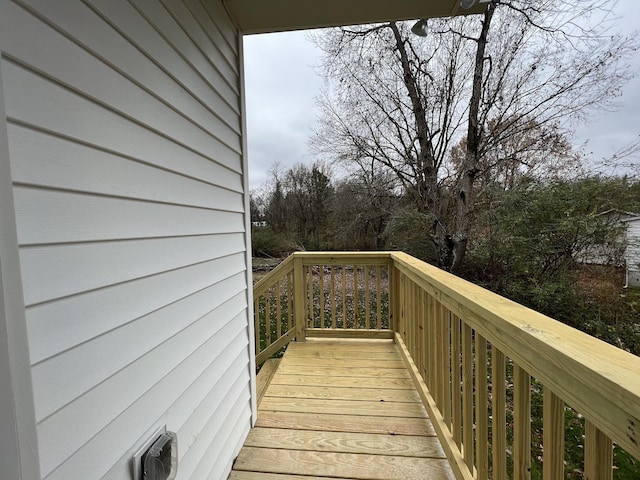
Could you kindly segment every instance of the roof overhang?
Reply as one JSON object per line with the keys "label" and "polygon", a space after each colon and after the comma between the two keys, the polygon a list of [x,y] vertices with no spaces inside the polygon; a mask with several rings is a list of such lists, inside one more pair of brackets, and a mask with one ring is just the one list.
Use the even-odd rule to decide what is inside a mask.
{"label": "roof overhang", "polygon": [[467,14],[482,13],[490,0],[481,0],[469,10],[461,9],[459,0],[254,0],[222,0],[225,6],[243,34],[264,33],[383,22],[397,20],[406,20],[449,16]]}

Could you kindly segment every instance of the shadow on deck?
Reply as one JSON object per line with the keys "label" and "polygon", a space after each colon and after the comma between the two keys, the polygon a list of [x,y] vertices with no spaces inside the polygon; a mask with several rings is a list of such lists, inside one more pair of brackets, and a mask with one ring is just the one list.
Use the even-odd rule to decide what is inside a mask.
{"label": "shadow on deck", "polygon": [[455,478],[397,345],[391,340],[310,339],[302,343],[291,343],[259,406],[257,425],[250,433],[234,465],[230,480],[309,480],[325,478],[341,479],[401,480]]}

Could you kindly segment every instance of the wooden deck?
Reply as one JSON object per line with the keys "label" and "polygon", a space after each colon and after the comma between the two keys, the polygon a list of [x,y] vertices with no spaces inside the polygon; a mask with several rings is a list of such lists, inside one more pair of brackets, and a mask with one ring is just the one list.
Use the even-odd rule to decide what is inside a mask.
{"label": "wooden deck", "polygon": [[303,343],[291,343],[259,406],[257,425],[251,432],[234,465],[230,480],[281,480],[358,479],[369,480],[454,479],[452,471],[396,345],[390,340],[309,340]]}

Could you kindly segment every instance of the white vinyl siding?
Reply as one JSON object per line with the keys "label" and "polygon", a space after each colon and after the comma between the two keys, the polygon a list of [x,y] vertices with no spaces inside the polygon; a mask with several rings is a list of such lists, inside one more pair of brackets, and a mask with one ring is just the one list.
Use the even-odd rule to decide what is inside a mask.
{"label": "white vinyl siding", "polygon": [[3,91],[6,104],[7,128],[36,416],[41,475],[49,480],[84,478],[129,479],[131,456],[159,425],[179,433],[180,479],[224,479],[251,425],[250,349],[243,156],[238,35],[218,0],[14,0],[0,4]]}
{"label": "white vinyl siding", "polygon": [[640,217],[626,221],[626,225],[627,229],[626,233],[627,247],[625,256],[627,272],[627,286],[632,287],[640,287]]}

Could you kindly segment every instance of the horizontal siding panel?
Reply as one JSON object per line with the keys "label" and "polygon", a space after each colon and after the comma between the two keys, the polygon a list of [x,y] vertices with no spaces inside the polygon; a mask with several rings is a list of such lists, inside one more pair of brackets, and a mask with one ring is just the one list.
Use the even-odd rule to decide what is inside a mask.
{"label": "horizontal siding panel", "polygon": [[209,315],[231,298],[236,298],[243,291],[241,274],[229,280],[206,289],[158,311],[129,323],[124,326],[36,365],[32,368],[37,421],[39,421],[61,408],[152,350]]}
{"label": "horizontal siding panel", "polygon": [[204,262],[245,251],[243,233],[210,235],[192,237],[176,237],[114,242],[49,246],[22,249],[20,256],[22,270],[24,278],[24,293],[26,305],[30,305],[84,292]]}
{"label": "horizontal siding panel", "polygon": [[[202,28],[202,32],[207,35],[211,41],[212,45],[220,51],[237,74],[238,70],[237,66],[238,62],[238,56],[237,47],[228,43],[226,38],[221,31],[225,28],[230,29],[230,25],[224,21],[226,16],[211,16],[200,0],[185,0],[185,3],[191,14],[197,21]],[[228,33],[233,37],[233,29]],[[206,2],[210,4],[216,2]]]}
{"label": "horizontal siding panel", "polygon": [[209,14],[210,18],[214,19],[220,31],[228,44],[234,52],[238,52],[237,28],[234,24],[221,3],[216,1],[201,0],[201,3]]}
{"label": "horizontal siding panel", "polygon": [[[234,359],[232,352],[237,350],[237,347],[229,348],[220,357],[220,361],[213,362],[182,394],[154,424],[162,425],[167,424],[169,429],[177,433],[179,446],[178,450],[179,462],[183,459],[189,448],[201,440],[200,433],[204,426],[213,415],[218,415],[219,409],[226,398],[237,398],[237,393],[231,391],[237,387],[239,377],[248,378],[247,372],[248,368],[248,353],[244,347]],[[146,431],[131,446],[127,452],[119,459],[111,470],[105,475],[104,479],[121,480],[129,475],[131,457],[153,432]],[[203,416],[196,422],[191,422],[197,412],[201,412]]]}
{"label": "horizontal siding panel", "polygon": [[[226,104],[221,107],[223,118],[239,132],[239,114],[240,110],[238,81],[234,79],[236,67],[228,63],[220,56],[222,63],[213,65],[210,61],[176,21],[171,14],[160,2],[153,2],[132,0],[130,5],[120,5],[123,1],[103,0],[92,0],[91,5],[113,24],[127,38],[157,64],[170,66],[170,72],[190,91],[205,104],[214,105],[212,93]],[[231,123],[233,118],[237,119]]]}
{"label": "horizontal siding panel", "polygon": [[[250,425],[250,410],[249,406],[250,394],[248,387],[245,385],[241,396],[236,399],[231,405],[232,407],[226,415],[214,423],[222,423],[219,427],[211,442],[210,447],[203,455],[201,460],[197,467],[188,478],[199,479],[207,479],[212,472],[219,466],[226,467],[228,460],[233,457],[236,440],[236,435],[247,432]],[[220,476],[216,478],[222,479],[227,477]],[[215,417],[212,417],[212,424]]]}
{"label": "horizontal siding panel", "polygon": [[241,449],[251,429],[251,413],[249,409],[245,415],[239,417],[236,425],[227,439],[228,447],[224,449],[225,456],[220,454],[213,465],[207,480],[223,480],[228,478],[231,472],[233,464]]}
{"label": "horizontal siding panel", "polygon": [[[48,21],[77,43],[104,59],[115,68],[129,76],[137,83],[154,92],[159,98],[164,99],[195,118],[199,116],[199,107],[190,104],[196,97],[201,106],[225,122],[237,134],[241,133],[238,96],[219,75],[208,78],[194,75],[191,67],[143,17],[128,3],[121,1],[110,1],[123,13],[116,18],[121,24],[108,22],[89,7],[76,0],[26,0],[30,7],[47,16]],[[157,2],[152,2],[153,10],[164,11],[163,7]],[[173,81],[159,81],[168,76]],[[221,90],[217,85],[224,85]]]}
{"label": "horizontal siding panel", "polygon": [[239,213],[186,207],[79,194],[22,187],[18,187],[14,190],[18,228],[18,238],[21,245],[29,245],[144,238],[234,233],[241,232],[245,229],[243,215]]}
{"label": "horizontal siding panel", "polygon": [[[238,67],[232,52],[224,52],[224,43],[220,44],[215,44],[209,35],[215,32],[215,27],[207,32],[202,29],[201,22],[206,18],[200,18],[196,20],[189,8],[184,2],[161,0],[166,9],[170,12],[173,17],[194,44],[198,45],[200,51],[209,64],[222,74],[236,93],[239,93],[238,78]],[[95,0],[104,2],[109,0]]]}
{"label": "horizontal siding panel", "polygon": [[[72,92],[31,73],[10,62],[3,61],[3,75],[7,70],[12,73],[11,78],[4,78],[6,87],[9,80],[19,93],[6,96],[7,112],[9,116],[9,123],[21,123],[109,151],[150,163],[157,164],[169,169],[176,169],[191,177],[200,178],[211,183],[217,183],[215,162],[194,150],[179,144],[141,125]],[[220,163],[218,171],[227,169],[232,173],[240,174],[241,160],[239,155],[229,150],[225,158],[223,151],[212,152]],[[40,91],[40,95],[32,95],[32,91]]]}
{"label": "horizontal siding panel", "polygon": [[[138,432],[141,427],[146,429],[192,384],[213,361],[226,358],[218,356],[228,346],[238,350],[246,347],[246,327],[241,295],[235,298],[156,348],[127,368],[121,371],[38,424],[38,437],[41,444],[49,446],[41,452],[41,468],[45,477],[73,455],[78,456],[80,461],[96,466],[104,461],[98,458],[91,458],[84,453],[76,452],[111,423],[124,416],[129,420],[119,428]],[[131,444],[104,442],[104,435],[100,442],[103,450],[113,449],[111,463],[102,467],[103,474],[120,456],[120,452],[115,451],[114,445],[120,445],[123,450]],[[130,410],[151,410],[143,415],[130,415]],[[55,478],[77,478],[77,473],[63,476],[59,473]],[[126,432],[113,432],[124,437]]]}
{"label": "horizontal siding panel", "polygon": [[245,277],[243,262],[244,254],[238,254],[185,268],[98,290],[61,300],[27,308],[27,328],[29,337],[31,361],[35,364],[58,353],[73,347],[169,305],[193,294],[234,276]]}
{"label": "horizontal siding panel", "polygon": [[[174,409],[172,403],[183,391],[189,388],[190,382],[195,381],[202,368],[208,369],[210,365],[205,365],[201,362],[207,359],[207,352],[210,359],[214,357],[224,371],[231,365],[230,361],[234,359],[233,352],[237,351],[242,342],[241,334],[229,340],[229,345],[221,346],[219,357],[219,351],[197,352],[174,371],[181,376],[173,382],[164,380],[158,383],[137,402],[130,407],[85,444],[66,461],[44,478],[48,480],[65,480],[78,477],[76,473],[90,471],[97,478],[102,478],[121,458],[125,450],[130,451],[130,445],[140,446],[140,430],[154,424],[160,426],[166,424],[169,430],[176,430],[173,420]],[[189,446],[182,445],[183,450]],[[123,477],[114,477],[119,480]],[[217,411],[210,414],[216,415]],[[179,391],[174,387],[180,387]]]}
{"label": "horizontal siding panel", "polygon": [[[242,211],[243,204],[242,193],[228,188],[223,181],[214,185],[160,168],[99,150],[61,138],[38,132],[16,125],[9,125],[12,174],[15,183],[22,184],[137,199],[207,208],[218,208],[222,206],[231,211]],[[229,176],[240,188],[238,175],[225,169]]]}
{"label": "horizontal siding panel", "polygon": [[[235,144],[230,146],[202,130],[141,89],[132,88],[128,80],[91,56],[86,54],[82,61],[87,63],[86,71],[94,73],[80,76],[74,75],[72,71],[62,81],[70,81],[73,92],[59,85],[56,77],[45,77],[38,75],[23,67],[7,61],[3,63],[3,78],[8,88],[17,94],[14,100],[7,101],[7,115],[30,125],[39,125],[41,115],[47,117],[44,109],[53,108],[74,94],[82,101],[94,103],[93,108],[114,110],[119,115],[160,134],[178,144],[186,146],[201,155],[226,167],[236,171],[240,168],[240,139],[236,138]],[[25,95],[32,91],[39,91],[48,101],[43,103],[41,98]],[[54,111],[47,115],[56,114],[62,119],[66,116]],[[68,71],[63,64],[58,73]],[[77,85],[78,81],[72,79],[81,79],[83,86]],[[83,56],[81,50],[73,56]],[[49,56],[57,59],[52,51]]]}
{"label": "horizontal siding panel", "polygon": [[[212,87],[218,90],[224,98],[239,98],[238,66],[240,61],[229,61],[222,55],[218,49],[210,44],[210,40],[204,34],[194,34],[199,28],[198,24],[183,6],[181,1],[157,2],[165,8],[157,8],[156,3],[143,0],[131,0],[132,4],[143,14],[149,23],[155,27],[173,48],[189,65],[189,69],[211,83]],[[140,47],[146,51],[152,58],[162,58],[165,52],[152,43],[150,35],[140,36]],[[91,0],[93,5],[99,5],[100,10],[112,12],[118,18],[118,12],[111,0]],[[239,109],[239,103],[237,99],[233,106]],[[122,17],[119,22],[124,23]],[[193,49],[194,44],[198,50]],[[200,44],[200,39],[204,44]]]}
{"label": "horizontal siding panel", "polygon": [[[152,73],[161,77],[155,82],[164,86],[175,84],[174,88],[163,92],[167,99],[181,99],[182,115],[177,115],[174,110],[179,108],[167,106],[162,97],[155,97],[138,85],[133,86],[126,64],[119,73],[106,63],[17,6],[11,4],[5,35],[10,46],[3,54],[16,58],[48,77],[73,89],[83,95],[102,103],[119,112],[169,136],[174,136],[179,142],[199,147],[202,154],[213,148],[220,150],[231,149],[238,153],[241,148],[240,135],[192,99],[184,98],[184,90],[169,79],[159,82],[166,75],[156,67]],[[189,118],[193,113],[200,114],[206,113],[205,117],[194,121]],[[107,56],[111,60],[118,57],[118,50],[111,50]],[[84,71],[83,75],[75,74],[78,67]],[[39,43],[30,42],[30,38],[39,38]],[[110,42],[103,47],[113,48]],[[58,55],[63,50],[65,55]]]}

